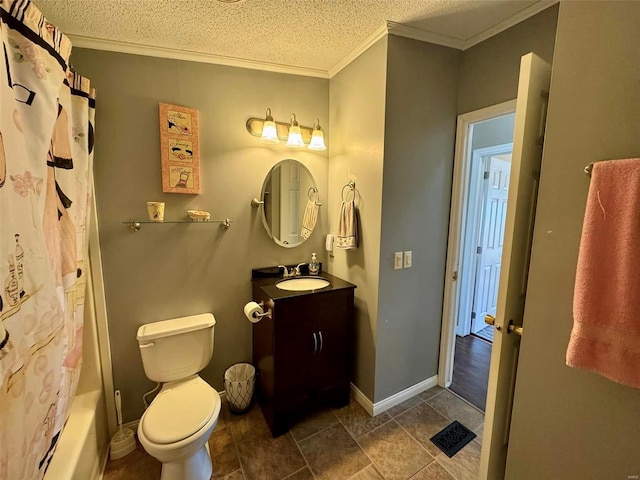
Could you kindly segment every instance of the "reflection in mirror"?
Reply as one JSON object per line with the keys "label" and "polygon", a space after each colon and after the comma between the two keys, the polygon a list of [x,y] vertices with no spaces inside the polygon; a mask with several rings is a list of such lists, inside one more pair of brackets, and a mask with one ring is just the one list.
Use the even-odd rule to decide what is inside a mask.
{"label": "reflection in mirror", "polygon": [[[295,247],[303,243],[313,230],[319,204],[318,191],[316,183],[310,172],[302,163],[292,159],[285,159],[276,164],[267,175],[262,187],[261,198],[263,202],[262,215],[263,224],[267,232],[276,244],[288,248]],[[309,218],[310,209],[314,210],[311,214],[313,218]],[[307,210],[307,218],[305,218],[305,210]]]}

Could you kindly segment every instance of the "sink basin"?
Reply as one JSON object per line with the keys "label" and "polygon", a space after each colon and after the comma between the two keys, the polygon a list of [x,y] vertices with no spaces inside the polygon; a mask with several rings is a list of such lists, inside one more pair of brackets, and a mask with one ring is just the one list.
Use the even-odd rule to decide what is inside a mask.
{"label": "sink basin", "polygon": [[304,291],[320,289],[330,285],[329,281],[325,279],[316,277],[293,277],[295,278],[286,279],[276,283],[276,287],[282,290],[291,291]]}

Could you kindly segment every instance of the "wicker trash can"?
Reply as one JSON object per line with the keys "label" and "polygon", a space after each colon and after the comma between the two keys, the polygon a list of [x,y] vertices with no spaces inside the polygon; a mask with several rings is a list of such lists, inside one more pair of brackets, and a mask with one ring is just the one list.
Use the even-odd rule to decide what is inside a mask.
{"label": "wicker trash can", "polygon": [[225,390],[229,406],[231,412],[236,413],[243,413],[249,409],[253,395],[255,383],[255,369],[253,365],[246,363],[240,363],[231,366],[225,371],[224,378],[224,382]]}

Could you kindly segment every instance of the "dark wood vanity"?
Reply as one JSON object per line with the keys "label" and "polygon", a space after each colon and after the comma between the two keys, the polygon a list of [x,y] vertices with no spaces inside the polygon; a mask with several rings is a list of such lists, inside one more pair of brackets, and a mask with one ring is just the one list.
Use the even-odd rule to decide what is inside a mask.
{"label": "dark wood vanity", "polygon": [[275,284],[283,278],[263,274],[269,269],[253,270],[252,291],[253,300],[264,305],[264,310],[271,309],[271,318],[265,317],[253,325],[253,363],[257,370],[257,400],[274,437],[286,433],[297,419],[321,405],[342,406],[348,404],[352,374],[354,326],[354,285],[330,274],[322,273],[318,276],[330,281],[330,285],[321,289],[308,291],[287,291],[278,289]]}

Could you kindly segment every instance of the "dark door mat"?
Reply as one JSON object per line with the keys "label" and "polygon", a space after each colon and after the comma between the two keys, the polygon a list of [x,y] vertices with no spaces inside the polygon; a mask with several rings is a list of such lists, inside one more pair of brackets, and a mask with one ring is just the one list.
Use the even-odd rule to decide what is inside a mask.
{"label": "dark door mat", "polygon": [[457,421],[454,421],[430,439],[432,442],[450,458],[452,457],[465,446],[476,437],[476,434]]}

